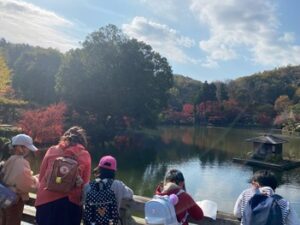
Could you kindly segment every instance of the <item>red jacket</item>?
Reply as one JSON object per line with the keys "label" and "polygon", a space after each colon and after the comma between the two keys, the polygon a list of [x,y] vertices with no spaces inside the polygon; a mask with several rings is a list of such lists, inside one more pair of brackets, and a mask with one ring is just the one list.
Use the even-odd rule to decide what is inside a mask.
{"label": "red jacket", "polygon": [[[37,193],[36,201],[34,206],[38,206],[63,198],[68,197],[71,202],[80,206],[81,202],[82,192],[84,184],[88,183],[90,179],[91,163],[91,158],[89,153],[82,145],[78,144],[77,145],[68,147],[65,149],[63,151],[55,146],[49,148],[43,160],[40,168],[39,179],[40,184]],[[83,181],[83,184],[79,187],[74,188],[74,189],[67,193],[63,193],[50,191],[46,189],[47,178],[50,174],[53,163],[55,159],[59,156],[76,154],[80,153],[77,160],[79,163],[79,174]]]}
{"label": "red jacket", "polygon": [[[178,202],[175,206],[176,215],[179,222],[183,220],[186,215],[186,213],[194,219],[196,220],[200,220],[204,217],[202,209],[200,208],[188,193],[184,192],[183,192],[178,195]],[[160,185],[157,187],[156,192],[157,195],[167,195],[176,194],[180,191],[180,187],[175,184],[171,183],[169,183],[163,187]],[[183,225],[188,225],[188,221],[184,221]]]}

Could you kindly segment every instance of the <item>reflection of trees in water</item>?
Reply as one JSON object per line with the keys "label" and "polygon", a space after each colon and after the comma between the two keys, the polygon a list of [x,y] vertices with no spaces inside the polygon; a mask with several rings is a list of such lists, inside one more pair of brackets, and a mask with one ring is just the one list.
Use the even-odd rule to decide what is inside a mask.
{"label": "reflection of trees in water", "polygon": [[200,156],[201,166],[204,167],[210,164],[214,164],[217,163],[218,165],[222,165],[224,162],[231,161],[232,157],[232,156],[227,153],[220,150],[218,150],[214,149],[216,150],[205,151],[205,154],[201,154]]}
{"label": "reflection of trees in water", "polygon": [[[229,129],[225,128],[201,128],[195,129],[191,127],[166,127],[150,134],[139,135],[139,145],[129,149],[101,148],[89,149],[91,153],[92,157],[93,168],[97,166],[100,158],[104,155],[111,154],[115,156],[118,162],[117,178],[122,180],[129,186],[134,188],[135,193],[151,196],[158,182],[162,180],[166,171],[170,166],[184,164],[193,161],[199,162],[202,168],[210,166],[214,167],[219,166],[224,166],[227,162],[229,167],[233,157],[239,156],[240,151],[252,151],[252,144],[244,141],[247,138],[257,136],[258,130]],[[281,184],[295,184],[300,185],[300,168],[282,172],[276,172],[278,179]],[[34,169],[37,172],[39,168],[39,160],[32,164]],[[290,145],[296,146],[296,142],[288,140]],[[42,153],[40,156],[35,158],[42,158]]]}
{"label": "reflection of trees in water", "polygon": [[232,156],[222,150],[214,149],[204,149],[197,146],[187,145],[180,141],[172,140],[166,144],[159,137],[152,146],[149,146],[145,149],[133,149],[122,151],[114,150],[109,153],[115,155],[118,161],[118,170],[117,177],[126,181],[127,186],[135,187],[135,193],[143,195],[151,196],[159,182],[163,180],[165,174],[170,165],[182,164],[195,159],[201,161],[201,166],[214,165],[218,165],[222,164],[226,161],[231,160]]}
{"label": "reflection of trees in water", "polygon": [[[158,178],[161,179],[163,178],[165,171],[163,164],[160,164],[157,155],[158,149],[154,146],[157,145],[153,142],[147,142],[148,145],[144,145],[143,148],[139,148],[122,150],[113,149],[105,150],[105,154],[110,154],[116,157],[118,165],[117,178],[124,181],[128,186],[134,189],[135,194],[142,195],[152,196],[153,195]],[[103,150],[102,151],[101,155],[104,155]]]}
{"label": "reflection of trees in water", "polygon": [[[275,175],[277,179],[279,185],[288,184],[296,184],[300,185],[300,168],[298,168],[294,169],[285,171],[272,170],[272,171]],[[252,166],[253,174],[257,171],[265,168],[253,167]],[[251,178],[250,176],[249,179]]]}
{"label": "reflection of trees in water", "polygon": [[158,164],[152,163],[148,165],[144,171],[141,181],[141,182],[138,192],[143,195],[150,196],[154,195],[154,191],[159,183],[163,181],[165,173],[166,173],[167,169],[167,164]]}
{"label": "reflection of trees in water", "polygon": [[[239,157],[246,156],[250,152],[252,152],[252,143],[246,142],[245,139],[257,136],[268,133],[271,133],[279,135],[278,131],[276,131],[269,129],[264,130],[252,129],[245,129],[213,127],[170,127],[164,127],[160,129],[160,130],[163,141],[167,141],[164,143],[169,143],[173,140],[181,141],[183,143],[187,145],[197,146],[197,147],[205,149],[219,149],[234,155],[234,156]],[[298,151],[298,147],[300,144],[300,137],[283,137],[282,138],[288,139],[288,143],[283,145],[283,151],[284,157],[289,157],[295,159],[300,159],[300,151]]]}
{"label": "reflection of trees in water", "polygon": [[[234,155],[233,155],[232,151],[227,151],[228,143],[227,139],[226,141],[223,134],[221,138],[209,129],[195,129],[183,127],[180,128],[162,130],[161,134],[163,142],[165,143],[166,154],[171,154],[175,155],[174,160],[185,160],[194,157],[198,158],[204,167],[207,163],[214,164],[221,164],[224,162],[232,159]],[[164,142],[166,140],[168,142]]]}
{"label": "reflection of trees in water", "polygon": [[196,128],[190,127],[182,127],[178,128],[167,128],[161,129],[161,134],[164,140],[167,135],[169,140],[175,140],[182,141],[184,144],[196,146],[200,148],[211,149],[220,149],[227,152],[236,154],[238,155],[242,150],[242,152],[251,150],[251,145],[250,145],[244,141],[247,138],[249,138],[249,131],[239,130],[228,128],[214,128],[200,127]]}
{"label": "reflection of trees in water", "polygon": [[[194,169],[188,165],[195,165],[194,162],[199,163],[202,170],[208,171],[210,167],[218,171],[225,167],[232,167],[232,158],[240,154],[240,149],[247,145],[248,149],[252,150],[252,144],[244,141],[247,138],[257,136],[257,131],[233,130],[229,131],[226,129],[206,129],[193,131],[193,128],[181,127],[177,128],[168,128],[159,130],[161,135],[156,135],[152,142],[145,143],[142,148],[138,148],[116,152],[119,165],[118,173],[117,177],[125,182],[128,186],[132,187],[136,194],[151,197],[158,184],[163,178],[167,170],[173,166],[181,168],[187,168]],[[290,184],[300,187],[300,168],[282,172],[274,171],[280,184]],[[197,173],[198,167],[196,167],[194,172]],[[247,166],[246,171],[252,168]],[[253,168],[254,172],[258,168]],[[216,175],[211,174],[212,178]]]}
{"label": "reflection of trees in water", "polygon": [[300,151],[298,151],[300,143],[300,138],[298,137],[293,137],[295,138],[290,138],[288,139],[288,143],[284,144],[283,149],[284,156],[292,158],[300,159]]}
{"label": "reflection of trees in water", "polygon": [[293,169],[288,171],[284,171],[279,173],[281,176],[282,183],[287,184],[296,184],[300,185],[300,168],[296,168],[298,169]]}

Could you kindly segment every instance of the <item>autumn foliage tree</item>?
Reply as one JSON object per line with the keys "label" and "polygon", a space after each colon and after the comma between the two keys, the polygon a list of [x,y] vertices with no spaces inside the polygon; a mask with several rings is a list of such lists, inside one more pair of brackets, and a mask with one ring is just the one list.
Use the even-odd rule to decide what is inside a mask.
{"label": "autumn foliage tree", "polygon": [[11,82],[10,71],[6,64],[4,57],[0,54],[0,96],[4,95],[9,87]]}
{"label": "autumn foliage tree", "polygon": [[63,124],[64,126],[64,116],[67,110],[67,106],[63,103],[59,103],[57,104],[53,104],[45,108],[34,110],[29,110],[23,113],[22,117],[18,123],[18,125],[22,128],[23,132],[29,135],[33,138],[36,143],[43,144],[47,144],[56,142],[62,134],[64,129]]}
{"label": "autumn foliage tree", "polygon": [[0,53],[0,122],[5,123],[9,123],[14,120],[17,116],[17,109],[27,104],[25,101],[18,99],[14,98],[14,91],[11,86],[11,71],[7,65],[5,57]]}

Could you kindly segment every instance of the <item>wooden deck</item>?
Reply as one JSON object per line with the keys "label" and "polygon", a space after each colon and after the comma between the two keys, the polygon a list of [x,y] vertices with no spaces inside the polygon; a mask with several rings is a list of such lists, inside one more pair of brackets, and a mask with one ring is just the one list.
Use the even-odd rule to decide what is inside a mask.
{"label": "wooden deck", "polygon": [[[121,217],[124,225],[145,225],[144,214],[144,208],[145,202],[149,200],[149,198],[141,196],[134,195],[133,200],[127,200],[122,203],[121,212]],[[205,218],[200,221],[195,221],[188,217],[188,221],[191,223],[203,225],[238,225],[241,223],[230,214],[224,213],[218,211],[217,217],[216,221],[209,218]],[[34,205],[35,195],[30,193],[30,199],[25,206],[23,214],[23,221],[31,224],[35,224],[35,209]]]}

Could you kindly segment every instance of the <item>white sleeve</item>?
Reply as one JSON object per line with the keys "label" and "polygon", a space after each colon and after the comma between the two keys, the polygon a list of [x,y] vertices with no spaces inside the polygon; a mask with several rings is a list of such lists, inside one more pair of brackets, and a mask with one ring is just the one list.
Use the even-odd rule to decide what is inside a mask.
{"label": "white sleeve", "polygon": [[240,219],[241,218],[242,218],[241,208],[242,206],[243,193],[241,193],[236,201],[233,212],[234,216]]}

